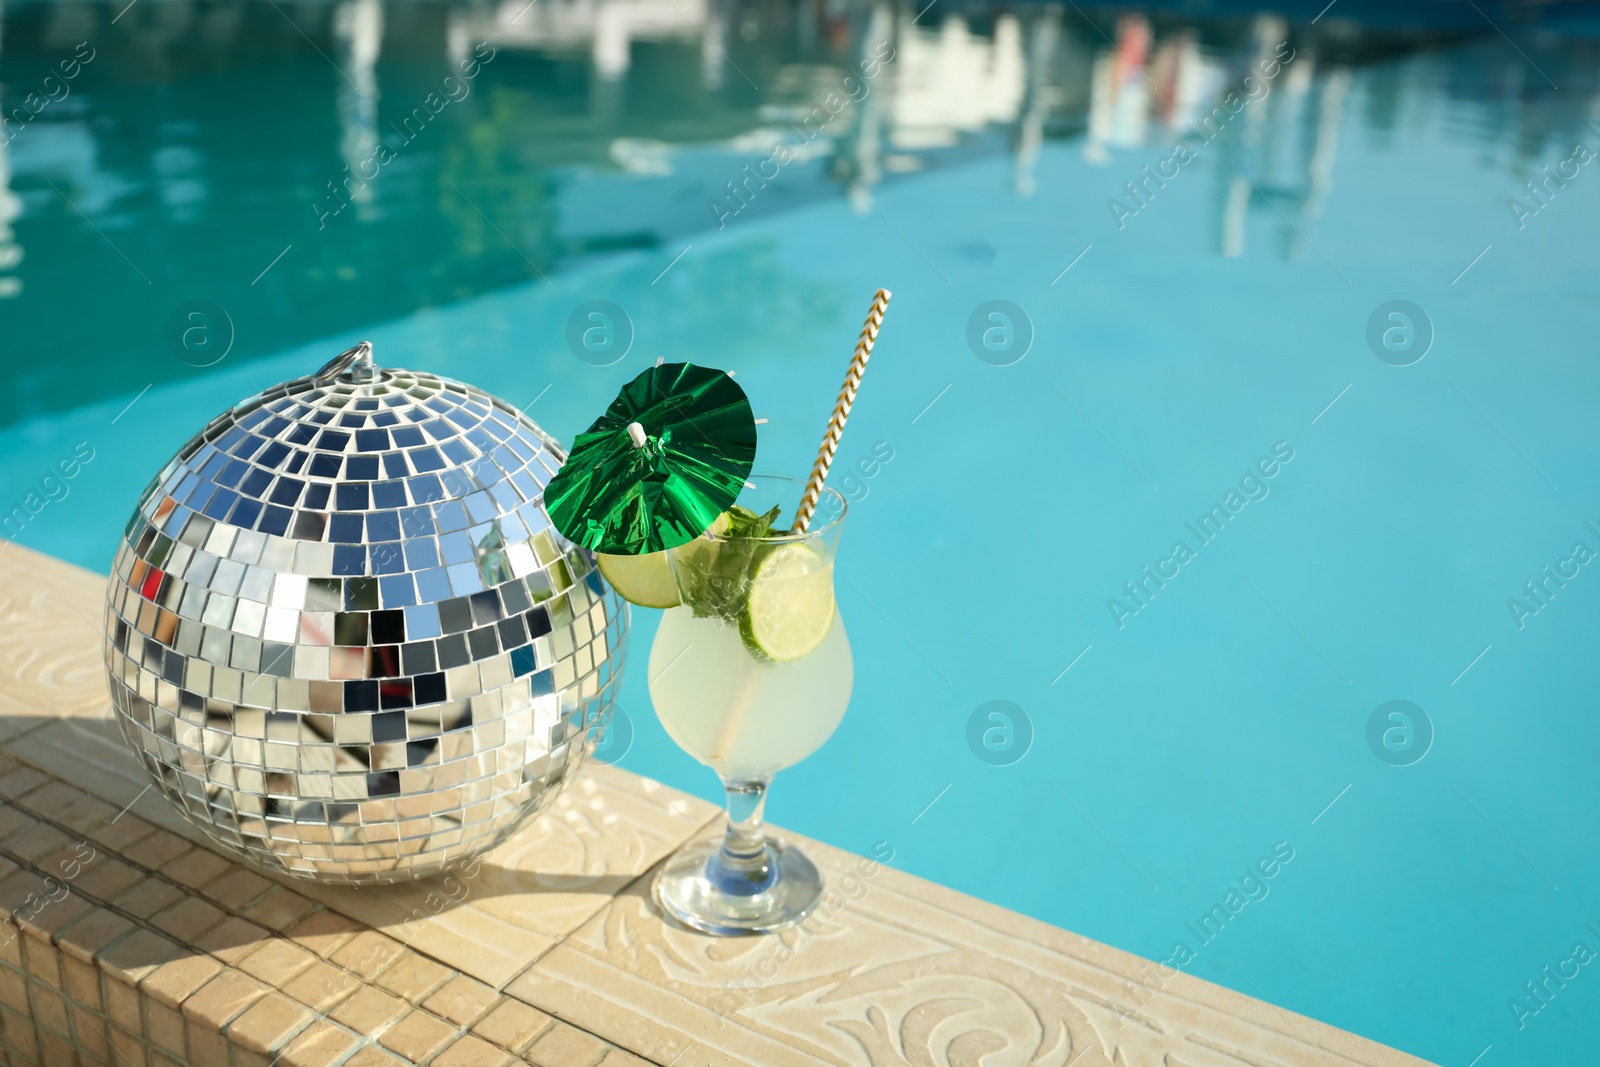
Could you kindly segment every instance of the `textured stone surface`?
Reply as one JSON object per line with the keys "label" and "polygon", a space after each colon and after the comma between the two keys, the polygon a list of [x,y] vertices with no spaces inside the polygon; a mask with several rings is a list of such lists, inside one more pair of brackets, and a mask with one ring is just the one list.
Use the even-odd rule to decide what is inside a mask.
{"label": "textured stone surface", "polygon": [[92,575],[7,544],[0,547],[0,1024],[5,1062],[23,1067],[75,1062],[137,1067],[300,1067],[529,1064],[586,1067],[830,1064],[906,1067],[1281,1067],[1421,1064],[1417,1059],[1183,974],[1167,980],[1141,959],[901,873],[887,864],[805,841],[834,890],[810,924],[779,936],[727,942],[664,925],[648,901],[648,875],[658,861],[718,817],[711,805],[614,768],[590,765],[546,816],[523,828],[468,873],[372,891],[268,879],[224,861],[152,790],[115,730],[102,680],[96,619],[105,583]]}

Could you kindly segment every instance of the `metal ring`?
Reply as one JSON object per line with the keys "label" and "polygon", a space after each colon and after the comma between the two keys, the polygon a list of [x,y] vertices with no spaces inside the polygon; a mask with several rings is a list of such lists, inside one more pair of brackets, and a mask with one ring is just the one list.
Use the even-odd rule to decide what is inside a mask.
{"label": "metal ring", "polygon": [[322,385],[349,374],[349,380],[356,383],[373,382],[378,376],[378,369],[372,359],[372,344],[367,341],[363,341],[335,357],[312,376],[313,380]]}

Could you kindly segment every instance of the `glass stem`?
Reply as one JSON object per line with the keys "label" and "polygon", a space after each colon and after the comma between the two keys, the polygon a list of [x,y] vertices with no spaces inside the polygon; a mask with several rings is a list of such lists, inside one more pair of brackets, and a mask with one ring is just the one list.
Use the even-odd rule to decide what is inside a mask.
{"label": "glass stem", "polygon": [[753,895],[771,887],[776,872],[764,833],[763,808],[770,779],[737,779],[724,777],[722,781],[726,796],[727,824],[721,848],[711,862],[709,874],[721,891],[736,895]]}

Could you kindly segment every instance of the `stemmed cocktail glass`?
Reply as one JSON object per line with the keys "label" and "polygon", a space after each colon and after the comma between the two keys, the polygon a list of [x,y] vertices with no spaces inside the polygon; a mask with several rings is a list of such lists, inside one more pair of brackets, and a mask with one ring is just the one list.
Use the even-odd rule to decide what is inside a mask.
{"label": "stemmed cocktail glass", "polygon": [[654,881],[654,896],[666,913],[699,930],[722,935],[764,933],[801,923],[822,898],[822,879],[814,864],[790,844],[768,838],[763,827],[764,800],[773,775],[809,756],[834,733],[849,702],[854,664],[834,593],[833,564],[847,507],[841,495],[824,485],[890,298],[888,290],[877,290],[809,477],[753,476],[758,421],[732,372],[662,361],[633,378],[574,445],[544,489],[544,503],[552,523],[565,538],[595,553],[599,572],[617,593],[633,605],[666,610],[648,661],[649,687],[660,721],[677,744],[719,773],[726,791],[728,820],[722,841],[690,844],[666,861]]}
{"label": "stemmed cocktail glass", "polygon": [[[817,520],[804,532],[777,531],[755,538],[716,529],[668,553],[681,604],[666,609],[651,650],[648,669],[650,696],[663,727],[679,746],[720,775],[726,794],[727,822],[721,842],[692,842],[669,859],[655,878],[654,897],[664,910],[690,927],[714,934],[755,934],[782,929],[803,921],[821,899],[823,881],[815,865],[793,845],[765,835],[763,805],[773,775],[814,753],[834,733],[847,707],[854,673],[850,646],[834,597],[833,563],[847,507],[837,491],[824,488]],[[757,475],[739,502],[755,514],[800,498],[804,479]]]}

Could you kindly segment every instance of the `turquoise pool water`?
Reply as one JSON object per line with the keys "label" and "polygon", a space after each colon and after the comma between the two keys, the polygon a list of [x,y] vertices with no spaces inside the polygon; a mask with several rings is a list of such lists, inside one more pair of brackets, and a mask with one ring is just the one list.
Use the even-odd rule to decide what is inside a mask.
{"label": "turquoise pool water", "polygon": [[[1292,18],[989,9],[632,5],[622,24],[573,5],[141,3],[7,5],[0,45],[0,104],[39,109],[0,149],[0,326],[9,388],[0,401],[0,495],[16,541],[102,571],[135,497],[156,467],[212,413],[368,337],[383,361],[461,377],[507,397],[566,439],[658,355],[735,368],[762,418],[761,467],[805,469],[874,287],[896,297],[841,451],[840,486],[855,501],[838,565],[858,670],[853,706],[835,739],[775,785],[772,819],[858,852],[886,840],[908,870],[1454,1067],[1585,1062],[1600,1014],[1600,979],[1573,949],[1600,950],[1600,737],[1595,703],[1600,541],[1600,372],[1591,356],[1600,298],[1597,46],[1582,26],[1516,22],[1500,7],[1363,27],[1313,6]],[[651,714],[641,665],[656,619],[639,611],[624,703],[636,736],[621,765],[711,797],[714,779],[670,744]],[[599,299],[620,307],[633,338],[625,356],[574,354],[565,337],[575,309]],[[330,195],[349,165],[376,176]],[[798,158],[760,171],[781,139]]]}

